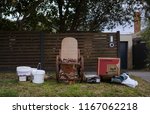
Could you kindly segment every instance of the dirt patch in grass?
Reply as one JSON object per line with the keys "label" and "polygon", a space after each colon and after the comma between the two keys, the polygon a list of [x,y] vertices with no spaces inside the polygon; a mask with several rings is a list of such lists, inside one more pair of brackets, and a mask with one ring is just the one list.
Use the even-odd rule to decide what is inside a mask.
{"label": "dirt patch in grass", "polygon": [[16,73],[10,72],[1,72],[0,75],[0,96],[3,97],[15,97],[19,96],[24,97],[38,97],[42,96],[49,97],[137,97],[141,96],[145,97],[150,96],[150,83],[145,81],[142,79],[138,77],[132,76],[130,77],[138,81],[139,85],[135,88],[131,88],[124,85],[116,84],[114,83],[102,82],[98,84],[81,83],[77,83],[70,85],[63,83],[57,83],[54,77],[55,77],[54,73],[52,74],[48,74],[52,77],[48,80],[47,80],[42,84],[35,84],[29,81],[25,82],[19,82]]}

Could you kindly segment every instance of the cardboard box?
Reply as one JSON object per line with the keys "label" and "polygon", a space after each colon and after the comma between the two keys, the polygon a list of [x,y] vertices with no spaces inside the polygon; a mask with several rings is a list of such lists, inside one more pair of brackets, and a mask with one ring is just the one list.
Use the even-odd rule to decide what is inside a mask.
{"label": "cardboard box", "polygon": [[119,76],[120,74],[120,58],[113,58],[102,57],[98,58],[98,71],[97,72],[99,76],[111,76],[109,77],[115,76]]}

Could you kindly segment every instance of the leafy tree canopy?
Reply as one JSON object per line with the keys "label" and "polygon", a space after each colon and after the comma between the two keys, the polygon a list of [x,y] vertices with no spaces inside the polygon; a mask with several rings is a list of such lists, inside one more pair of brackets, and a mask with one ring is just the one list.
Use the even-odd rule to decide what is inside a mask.
{"label": "leafy tree canopy", "polygon": [[[71,31],[69,32],[82,31],[103,31],[105,27],[106,28],[111,29],[117,25],[117,24],[124,25],[128,22],[130,24],[133,20],[133,15],[136,10],[140,10],[145,9],[147,14],[148,14],[149,9],[148,3],[149,5],[149,0],[146,0],[148,4],[147,4],[142,0],[1,0],[0,3],[0,23],[1,25],[0,30],[6,30],[4,29],[11,30],[39,30],[55,32],[64,32]],[[7,21],[7,25],[11,25],[9,27],[4,25]]]}

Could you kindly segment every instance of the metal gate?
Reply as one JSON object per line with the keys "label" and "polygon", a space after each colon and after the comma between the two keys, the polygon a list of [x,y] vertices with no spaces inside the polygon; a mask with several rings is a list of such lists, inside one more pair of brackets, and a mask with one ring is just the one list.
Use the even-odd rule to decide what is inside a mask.
{"label": "metal gate", "polygon": [[147,51],[146,53],[147,48],[146,50],[146,46],[145,42],[139,41],[135,43],[134,42],[133,49],[133,68],[136,69],[141,69],[145,68],[146,64],[146,58],[147,54],[146,56]]}
{"label": "metal gate", "polygon": [[127,69],[127,60],[128,50],[127,52],[128,48],[128,42],[120,42],[120,51],[121,65],[121,69]]}

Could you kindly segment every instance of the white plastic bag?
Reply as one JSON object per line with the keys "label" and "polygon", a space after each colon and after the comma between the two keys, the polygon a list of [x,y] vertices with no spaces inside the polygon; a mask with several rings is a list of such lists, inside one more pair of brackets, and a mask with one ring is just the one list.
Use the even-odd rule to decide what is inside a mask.
{"label": "white plastic bag", "polygon": [[127,78],[126,80],[122,81],[122,84],[126,85],[130,87],[135,88],[138,84],[138,82],[132,79],[126,74]]}

